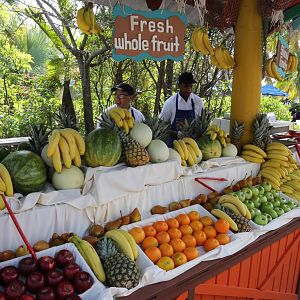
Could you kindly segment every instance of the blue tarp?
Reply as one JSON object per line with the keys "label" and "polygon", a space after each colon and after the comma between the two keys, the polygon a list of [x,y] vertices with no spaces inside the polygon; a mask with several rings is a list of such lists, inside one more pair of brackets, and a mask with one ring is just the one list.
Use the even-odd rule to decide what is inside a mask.
{"label": "blue tarp", "polygon": [[285,92],[269,84],[268,85],[262,86],[261,91],[262,95],[281,96],[285,96],[288,97],[289,95]]}

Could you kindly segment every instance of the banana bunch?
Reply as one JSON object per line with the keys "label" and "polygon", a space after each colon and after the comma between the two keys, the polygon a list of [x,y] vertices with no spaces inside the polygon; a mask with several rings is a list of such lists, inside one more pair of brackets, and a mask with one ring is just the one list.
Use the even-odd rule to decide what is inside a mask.
{"label": "banana bunch", "polygon": [[291,73],[297,71],[298,61],[298,59],[296,55],[290,53],[288,59],[287,66],[287,68],[286,72],[290,72]]}
{"label": "banana bunch", "polygon": [[296,161],[292,156],[292,152],[284,145],[280,143],[274,142],[267,146],[267,153],[266,162],[261,165],[260,173],[264,181],[266,181],[270,183],[274,189],[279,190],[287,194],[292,197],[300,200],[300,195],[298,190],[300,186],[300,171]]}
{"label": "banana bunch", "polygon": [[277,67],[274,56],[273,58],[268,59],[266,63],[266,70],[267,76],[268,76],[275,79],[279,81],[283,81],[284,79],[279,73]]}
{"label": "banana bunch", "polygon": [[205,134],[210,136],[210,139],[213,140],[218,139],[223,147],[226,147],[227,143],[230,143],[231,139],[230,141],[229,133],[228,135],[225,131],[220,129],[220,127],[215,124],[211,124],[207,129]]}
{"label": "banana bunch", "polygon": [[80,239],[77,235],[74,235],[69,238],[69,241],[73,243],[74,244],[81,255],[90,267],[93,272],[99,281],[104,282],[105,282],[106,278],[106,277],[102,264],[98,255],[96,251],[90,243],[84,240]]}
{"label": "banana bunch", "polygon": [[138,257],[138,250],[137,245],[134,239],[131,234],[130,234],[126,231],[119,229],[114,229],[106,232],[105,235],[106,236],[112,239],[115,243],[118,249],[126,255],[133,261],[135,261]]}
{"label": "banana bunch", "polygon": [[221,206],[226,207],[232,211],[234,213],[238,215],[242,215],[244,217],[249,220],[251,220],[251,214],[248,208],[244,203],[240,201],[240,199],[234,196],[229,194],[225,194],[220,197],[218,202]]}
{"label": "banana bunch", "polygon": [[[6,167],[1,163],[0,164],[0,194],[4,194],[10,197],[14,195],[13,186],[12,182],[11,177]],[[3,202],[2,197],[0,197],[0,210],[2,210],[6,208],[4,201]]]}
{"label": "banana bunch", "polygon": [[214,55],[211,55],[211,63],[217,67],[217,68],[222,69],[228,70],[233,68],[235,65],[235,63],[233,57],[232,57],[230,52],[226,47],[222,46],[219,46],[215,48],[215,50]]}
{"label": "banana bunch", "polygon": [[48,143],[49,141],[47,152],[47,156],[52,158],[54,168],[56,172],[60,173],[62,170],[62,164],[64,164],[66,168],[70,168],[73,162],[75,166],[80,167],[81,165],[81,157],[79,157],[85,153],[85,142],[83,138],[78,131],[71,128],[66,128],[62,129],[57,129],[53,130],[51,134],[48,138]]}
{"label": "banana bunch", "polygon": [[207,54],[214,55],[214,50],[210,42],[207,31],[206,27],[203,26],[199,28],[195,28],[195,29],[192,34],[192,39],[191,43],[193,48],[196,52],[200,52],[204,55],[209,55]]}
{"label": "banana bunch", "polygon": [[108,113],[111,119],[116,123],[117,127],[122,128],[123,128],[126,134],[128,134],[130,129],[133,128],[134,124],[134,119],[131,115],[130,111],[129,110],[117,107],[116,107],[109,109]]}
{"label": "banana bunch", "polygon": [[174,148],[179,154],[181,158],[181,164],[184,166],[194,166],[192,165],[198,164],[198,158],[201,153],[201,151],[198,146],[194,139],[193,139],[189,137],[185,137],[185,138],[178,140],[174,140],[173,142]]}
{"label": "banana bunch", "polygon": [[96,34],[96,35],[100,35],[101,31],[102,31],[100,27],[97,23],[96,18],[90,5],[87,6],[82,8],[80,8],[77,12],[77,16],[76,21],[77,19],[77,24],[82,33],[89,35]]}
{"label": "banana bunch", "polygon": [[256,163],[263,163],[267,157],[267,154],[260,148],[252,144],[248,144],[243,146],[242,157],[243,158],[248,161]]}
{"label": "banana bunch", "polygon": [[215,208],[210,211],[211,215],[212,214],[216,217],[220,219],[224,219],[228,221],[229,224],[231,229],[235,231],[238,231],[238,227],[235,221],[227,214],[223,211],[219,209]]}

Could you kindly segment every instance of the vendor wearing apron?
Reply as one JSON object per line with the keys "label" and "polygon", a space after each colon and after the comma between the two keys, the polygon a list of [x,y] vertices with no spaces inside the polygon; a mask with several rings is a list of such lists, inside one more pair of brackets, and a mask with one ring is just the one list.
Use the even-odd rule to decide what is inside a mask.
{"label": "vendor wearing apron", "polygon": [[196,82],[193,77],[192,73],[184,72],[179,76],[178,80],[179,92],[167,99],[165,102],[161,112],[160,117],[163,121],[171,122],[171,126],[173,133],[168,142],[168,147],[173,147],[173,140],[177,138],[177,134],[186,120],[190,121],[200,114],[203,107],[203,102],[200,97],[192,93],[192,85]]}
{"label": "vendor wearing apron", "polygon": [[[134,99],[135,95],[135,89],[130,85],[126,83],[120,83],[111,89],[112,92],[115,92],[115,104],[111,106],[105,110],[106,112],[110,109],[114,107],[118,107],[122,108],[127,109],[131,112],[131,116],[134,118],[135,122],[142,122],[145,120],[144,116],[140,111],[135,108],[131,106],[131,101]],[[98,122],[97,127],[99,127],[99,123]],[[99,120],[101,116],[100,114],[99,118]]]}

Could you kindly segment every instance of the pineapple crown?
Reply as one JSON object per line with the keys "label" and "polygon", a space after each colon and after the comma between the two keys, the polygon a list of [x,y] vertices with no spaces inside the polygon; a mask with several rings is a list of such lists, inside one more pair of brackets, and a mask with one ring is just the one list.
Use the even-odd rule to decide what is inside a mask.
{"label": "pineapple crown", "polygon": [[110,256],[114,256],[119,254],[120,253],[117,248],[115,244],[111,238],[104,236],[98,240],[96,245],[95,248],[97,253],[102,261],[104,261],[110,257]]}
{"label": "pineapple crown", "polygon": [[240,139],[242,137],[244,130],[245,126],[244,122],[240,123],[237,122],[237,120],[235,120],[234,123],[231,128],[231,138],[236,139]]}
{"label": "pineapple crown", "polygon": [[152,131],[153,137],[151,138],[155,139],[159,139],[165,141],[168,139],[171,129],[171,124],[170,122],[166,122],[162,120],[157,116],[156,115],[152,116],[148,115],[150,116],[146,116],[144,121],[143,123],[150,127]]}
{"label": "pineapple crown", "polygon": [[55,114],[55,118],[61,128],[72,128],[78,131],[79,127],[76,121],[76,116],[75,116],[66,110],[67,109],[61,108],[58,113]]}
{"label": "pineapple crown", "polygon": [[31,134],[29,138],[30,148],[31,151],[36,153],[39,155],[40,155],[43,148],[48,142],[48,138],[49,130],[48,130],[46,125],[42,124],[38,125],[30,125]]}

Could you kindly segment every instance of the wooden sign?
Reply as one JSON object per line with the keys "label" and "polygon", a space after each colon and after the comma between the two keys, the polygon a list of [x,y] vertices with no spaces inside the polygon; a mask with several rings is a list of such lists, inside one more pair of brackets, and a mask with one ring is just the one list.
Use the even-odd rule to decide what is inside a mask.
{"label": "wooden sign", "polygon": [[178,61],[183,59],[185,48],[185,44],[184,40],[185,34],[185,29],[187,22],[186,16],[176,13],[170,12],[166,10],[159,10],[146,12],[135,10],[127,6],[120,6],[118,3],[113,10],[114,21],[113,46],[112,56],[115,60],[119,61],[130,58],[136,61],[140,61],[147,58],[160,61],[165,59],[169,59]]}
{"label": "wooden sign", "polygon": [[278,71],[281,76],[281,77],[285,77],[285,74],[287,69],[287,65],[289,54],[289,48],[288,44],[283,37],[279,34],[278,36],[278,40],[276,54],[276,63]]}

